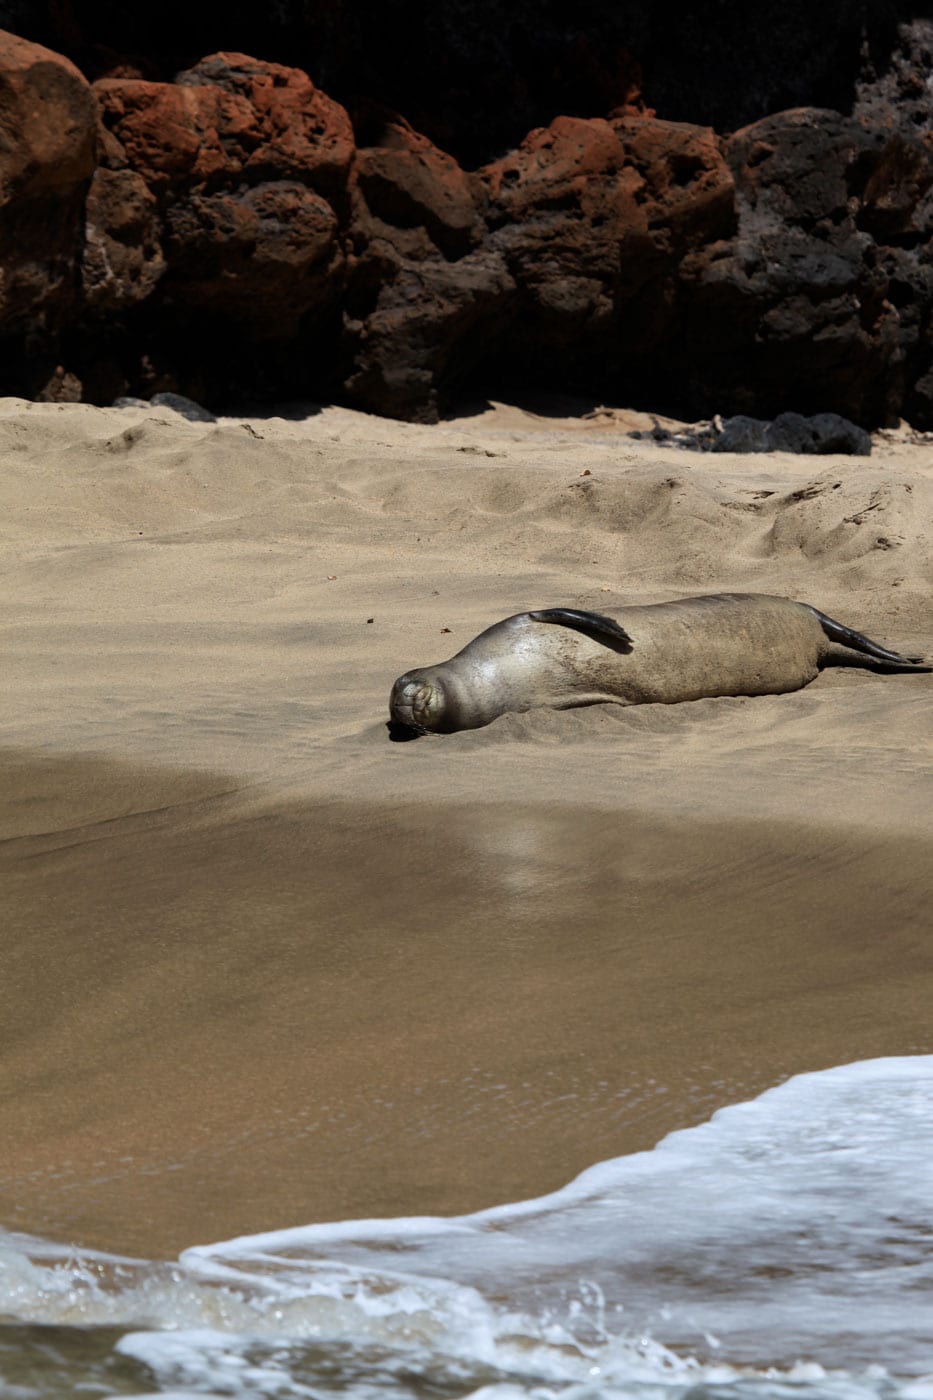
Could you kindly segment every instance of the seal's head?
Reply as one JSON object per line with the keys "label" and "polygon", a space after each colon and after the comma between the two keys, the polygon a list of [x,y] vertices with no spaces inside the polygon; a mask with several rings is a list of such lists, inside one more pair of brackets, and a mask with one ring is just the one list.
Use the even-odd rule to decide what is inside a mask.
{"label": "seal's head", "polygon": [[390,699],[390,714],[392,723],[418,734],[433,732],[444,732],[448,729],[447,716],[448,698],[442,681],[426,671],[412,671],[400,677],[394,684]]}

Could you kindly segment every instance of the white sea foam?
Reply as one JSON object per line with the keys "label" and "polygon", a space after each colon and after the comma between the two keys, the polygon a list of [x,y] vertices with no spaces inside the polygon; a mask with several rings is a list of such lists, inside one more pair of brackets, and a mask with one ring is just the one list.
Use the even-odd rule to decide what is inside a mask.
{"label": "white sea foam", "polygon": [[116,1349],[153,1379],[152,1393],[181,1395],[407,1397],[426,1393],[496,1400],[613,1400],[678,1400],[684,1397],[814,1400],[933,1400],[933,1056],[871,1061],[796,1078],[751,1102],[725,1109],[703,1126],[670,1135],[653,1151],[600,1164],[551,1196],[449,1220],[429,1218],[309,1226],[189,1249],[174,1266],[89,1254],[73,1257],[18,1236],[0,1242],[0,1310],[21,1320],[128,1328]]}

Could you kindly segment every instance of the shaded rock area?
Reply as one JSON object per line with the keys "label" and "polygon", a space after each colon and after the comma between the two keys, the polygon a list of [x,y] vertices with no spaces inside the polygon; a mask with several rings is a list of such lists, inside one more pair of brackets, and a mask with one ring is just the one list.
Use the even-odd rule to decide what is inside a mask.
{"label": "shaded rock area", "polygon": [[52,345],[59,330],[72,322],[81,310],[76,272],[82,256],[84,202],[95,164],[95,118],[90,88],[76,67],[65,58],[8,34],[0,46],[0,323],[0,376],[15,380],[14,362],[31,358],[42,380],[55,372]]}
{"label": "shaded rock area", "polygon": [[532,128],[547,126],[557,115],[600,117],[637,99],[641,91],[661,116],[729,132],[774,112],[803,105],[849,111],[857,83],[887,70],[898,26],[925,13],[920,0],[837,0],[823,7],[806,0],[784,0],[779,6],[762,0],[695,0],[688,5],[658,5],[636,0],[418,0],[338,0],[275,0],[261,7],[247,0],[163,0],[157,8],[99,0],[0,0],[0,26],[67,54],[89,77],[132,76],[167,82],[217,49],[235,50],[306,71],[317,86],[354,113],[362,98],[398,112],[466,168],[476,168],[515,148]]}
{"label": "shaded rock area", "polygon": [[[921,18],[894,26],[890,7],[861,29],[857,56],[832,83],[816,52],[793,81],[781,67],[728,110],[743,117],[787,92],[846,104],[772,111],[730,131],[677,119],[644,105],[658,96],[641,72],[667,73],[645,31],[647,7],[622,5],[600,49],[592,42],[564,52],[554,89],[581,93],[502,152],[467,167],[435,138],[445,130],[459,153],[489,149],[479,131],[455,120],[455,88],[431,112],[427,78],[404,115],[384,98],[402,92],[381,80],[343,106],[302,68],[233,51],[190,56],[170,82],[161,70],[173,53],[157,46],[139,63],[114,18],[111,50],[76,19],[68,45],[97,79],[90,83],[71,59],[9,34],[0,40],[0,391],[63,401],[181,394],[218,412],[244,401],[334,397],[386,415],[433,422],[459,395],[568,390],[694,420],[719,410],[734,422],[836,415],[868,428],[907,418],[920,429],[933,424],[933,23]],[[723,119],[726,110],[695,84],[695,110]],[[836,20],[851,41],[855,20],[844,4]],[[234,7],[223,33],[248,31]],[[590,110],[579,109],[586,74],[593,78]],[[820,19],[814,18],[806,42],[818,47]]]}

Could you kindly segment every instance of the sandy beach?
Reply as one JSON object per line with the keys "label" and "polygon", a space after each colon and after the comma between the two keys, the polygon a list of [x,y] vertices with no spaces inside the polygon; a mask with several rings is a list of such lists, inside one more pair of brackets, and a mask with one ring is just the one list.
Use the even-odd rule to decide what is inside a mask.
{"label": "sandy beach", "polygon": [[902,652],[933,655],[933,446],[901,431],[877,435],[871,458],[697,455],[627,436],[650,419],[622,411],[575,415],[495,405],[431,428],[330,408],[308,415],[190,423],[167,411],[0,401],[0,606],[5,676],[0,699],[0,876],[7,931],[0,988],[0,1225],[161,1258],[190,1243],[313,1220],[471,1210],[552,1190],[595,1161],[638,1149],[795,1073],[874,1056],[933,1053],[931,676],[831,670],[798,694],[506,716],[485,730],[394,745],[385,732],[387,693],[402,670],[448,657],[488,624],[519,610],[561,604],[623,616],[626,605],[706,592],[745,590],[799,598]]}

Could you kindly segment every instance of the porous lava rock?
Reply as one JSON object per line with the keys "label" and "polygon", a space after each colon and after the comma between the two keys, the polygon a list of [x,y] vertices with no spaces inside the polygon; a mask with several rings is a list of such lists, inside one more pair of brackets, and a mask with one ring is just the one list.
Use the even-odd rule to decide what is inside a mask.
{"label": "porous lava rock", "polygon": [[155,83],[131,79],[104,79],[94,84],[101,128],[103,161],[112,168],[132,167],[156,190],[189,188],[212,181],[257,183],[273,177],[299,180],[329,197],[340,194],[355,150],[352,128],[345,110],[316,88],[304,72],[233,53],[216,53],[179,75],[175,83]]}
{"label": "porous lava rock", "polygon": [[244,393],[286,393],[306,380],[324,355],[319,343],[303,374],[301,340],[327,319],[333,346],[344,279],[343,229],[348,209],[348,181],[355,149],[349,116],[301,71],[225,51],[209,56],[168,84],[136,78],[105,78],[93,84],[99,162],[86,203],[86,245],[83,269],[84,317],[72,348],[91,395],[106,400],[131,388],[148,393],[187,387],[199,397],[228,398]]}
{"label": "porous lava rock", "polygon": [[82,271],[85,306],[94,312],[120,311],[143,301],[152,293],[166,266],[161,244],[161,229],[156,198],[140,174],[130,169],[111,170],[101,167],[96,170],[87,195],[85,241]]}
{"label": "porous lava rock", "polygon": [[[655,115],[642,104],[636,69],[613,48],[596,91],[604,114],[559,114],[472,170],[377,96],[354,98],[352,116],[299,68],[226,50],[188,64],[172,81],[155,81],[131,55],[115,56],[92,89],[69,61],[12,35],[0,36],[0,379],[5,390],[108,402],[118,395],[181,391],[216,408],[255,398],[340,396],[368,410],[431,422],[459,395],[568,390],[686,417],[836,413],[866,426],[908,417],[920,428],[933,425],[933,105],[927,83],[933,25],[917,18],[903,25],[889,63],[869,44],[849,111],[810,106],[769,113],[731,132]],[[592,47],[565,60],[592,72]]]}
{"label": "porous lava rock", "polygon": [[739,226],[734,238],[685,267],[690,305],[683,366],[689,381],[690,404],[715,401],[727,412],[777,412],[789,405],[809,413],[829,409],[862,423],[895,421],[924,360],[933,289],[929,256],[931,225],[904,240],[901,231],[924,219],[933,172],[930,147],[923,139],[894,137],[834,112],[800,109],[763,119],[726,140],[723,149],[734,175]]}
{"label": "porous lava rock", "polygon": [[484,244],[486,230],[482,215],[482,192],[453,159],[393,113],[380,123],[368,123],[370,144],[360,146],[355,164],[350,229],[350,268],[344,315],[343,348],[348,367],[344,387],[352,401],[373,411],[430,422],[438,418],[448,393],[475,371],[503,319],[507,317],[515,289],[501,256]]}
{"label": "porous lava rock", "polygon": [[343,199],[354,147],[349,119],[343,109],[317,90],[303,72],[225,52],[208,57],[172,84],[110,78],[93,86],[99,113],[103,184],[89,211],[98,245],[113,247],[130,218],[136,218],[136,252],[144,257],[142,269],[124,262],[119,295],[124,302],[145,299],[159,280],[161,299],[183,319],[206,308],[258,335],[279,338],[296,334],[302,316],[313,307],[336,300],[340,287],[337,207]]}
{"label": "porous lava rock", "polygon": [[562,118],[530,134],[520,148],[477,172],[471,181],[424,138],[394,125],[386,148],[358,152],[358,198],[352,228],[361,245],[354,286],[372,291],[350,325],[355,363],[347,387],[365,405],[431,421],[469,375],[521,383],[540,382],[570,387],[609,383],[629,359],[642,361],[673,332],[679,263],[688,251],[732,231],[735,222],[733,179],[711,130],[628,114],[610,120]]}
{"label": "porous lava rock", "polygon": [[358,226],[369,218],[398,229],[423,227],[434,246],[451,261],[466,254],[480,241],[482,229],[472,183],[457,162],[396,114],[388,114],[379,124],[371,144],[360,144],[355,157],[355,182],[362,199],[353,222]]}
{"label": "porous lava rock", "polygon": [[610,391],[662,350],[675,331],[681,263],[689,253],[731,233],[736,223],[733,180],[714,133],[709,129],[634,115],[605,120],[560,118],[530,135],[518,150],[478,172],[486,191],[490,245],[500,252],[520,291],[520,306],[502,346],[502,366],[522,364],[531,379],[536,375],[553,384],[561,376],[567,386]]}
{"label": "porous lava rock", "polygon": [[384,412],[431,418],[469,374],[486,393],[529,388],[575,389],[696,419],[714,407],[730,415],[832,412],[862,424],[893,423],[904,412],[922,427],[933,418],[930,317],[933,312],[933,134],[806,107],[775,114],[723,138],[708,129],[629,112],[602,119],[558,118],[472,177],[473,197],[483,225],[479,239],[463,198],[464,253],[427,235],[436,211],[415,222],[414,201],[399,188],[381,190],[381,221],[358,199],[353,229],[365,233],[356,286],[369,289],[354,312],[349,386],[358,401]]}
{"label": "porous lava rock", "polygon": [[0,367],[11,389],[25,388],[18,372],[24,358],[34,357],[32,390],[41,390],[44,373],[54,373],[56,330],[74,313],[78,295],[82,246],[82,212],[86,190],[94,169],[94,113],[89,84],[70,61],[38,45],[7,34],[0,45],[0,335]]}

